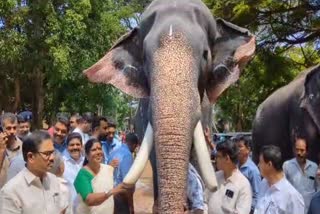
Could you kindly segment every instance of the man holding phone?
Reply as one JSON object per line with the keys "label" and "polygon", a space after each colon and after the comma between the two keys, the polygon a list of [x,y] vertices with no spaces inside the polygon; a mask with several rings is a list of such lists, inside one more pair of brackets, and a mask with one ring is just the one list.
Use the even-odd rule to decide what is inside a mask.
{"label": "man holding phone", "polygon": [[17,131],[18,121],[17,123],[17,118],[14,114],[10,113],[6,113],[1,116],[1,125],[3,130],[4,131],[0,133],[0,189],[4,185],[7,180],[7,173],[11,160],[19,154],[21,153],[22,147],[22,142],[16,137]]}

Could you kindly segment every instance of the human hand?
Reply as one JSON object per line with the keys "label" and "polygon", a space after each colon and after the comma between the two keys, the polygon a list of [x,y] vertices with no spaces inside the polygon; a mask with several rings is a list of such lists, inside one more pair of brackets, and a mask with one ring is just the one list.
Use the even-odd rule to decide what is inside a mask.
{"label": "human hand", "polygon": [[213,150],[215,146],[213,142],[212,143],[212,138],[210,134],[210,130],[208,126],[207,126],[204,131],[205,140],[210,149]]}
{"label": "human hand", "polygon": [[114,159],[108,164],[114,168],[118,167],[119,163],[119,159]]}
{"label": "human hand", "polygon": [[1,132],[0,135],[0,151],[4,151],[7,147],[8,140],[8,136],[7,133],[3,132]]}
{"label": "human hand", "polygon": [[134,187],[134,184],[130,184],[120,183],[119,185],[112,189],[112,194],[115,195],[124,193],[128,193],[129,191],[133,191]]}

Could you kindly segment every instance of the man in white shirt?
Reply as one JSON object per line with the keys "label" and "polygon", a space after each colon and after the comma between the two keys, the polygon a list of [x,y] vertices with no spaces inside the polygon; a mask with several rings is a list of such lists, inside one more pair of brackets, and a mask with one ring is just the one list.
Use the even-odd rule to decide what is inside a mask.
{"label": "man in white shirt", "polygon": [[83,114],[83,116],[78,118],[77,123],[78,123],[77,127],[72,131],[80,134],[82,138],[82,141],[83,145],[90,139],[90,135],[89,135],[92,130],[92,124],[93,118],[92,114],[88,112],[88,113]]}
{"label": "man in white shirt", "polygon": [[286,178],[304,198],[305,208],[305,213],[307,213],[312,197],[317,190],[318,190],[316,178],[317,170],[318,167],[317,164],[307,159],[307,154],[308,148],[307,141],[303,138],[296,138],[294,150],[295,152],[295,158],[287,161],[283,164],[283,170],[285,174]]}
{"label": "man in white shirt", "polygon": [[26,167],[6,184],[1,190],[0,195],[0,213],[6,214],[13,213],[33,214],[35,213],[50,214],[63,212],[60,205],[61,203],[60,189],[59,182],[56,176],[47,171],[52,167],[54,158],[54,148],[52,140],[50,136],[47,132],[40,131],[36,131],[25,139],[22,147],[23,157],[26,162]]}
{"label": "man in white shirt", "polygon": [[254,214],[304,214],[304,202],[302,197],[300,193],[289,183],[284,174],[282,170],[282,165],[283,163],[280,148],[272,145],[268,145],[263,147],[260,154],[259,161],[259,166],[261,174],[264,178],[261,183],[259,188],[258,201],[255,210]]}
{"label": "man in white shirt", "polygon": [[209,203],[208,204],[208,213],[211,214],[235,214],[233,213],[242,214],[247,214],[250,212],[252,200],[252,193],[249,181],[247,179],[237,168],[238,149],[235,143],[229,140],[219,143],[216,147],[217,152],[216,157],[217,167],[219,171],[216,174],[218,185],[218,191],[208,194]]}
{"label": "man in white shirt", "polygon": [[78,133],[72,133],[70,134],[69,134],[66,141],[67,145],[67,151],[65,155],[63,156],[64,160],[64,169],[63,178],[69,182],[70,186],[70,191],[72,196],[72,200],[73,202],[76,198],[77,194],[76,192],[73,184],[76,177],[79,171],[82,167],[83,166],[84,156],[82,153],[82,148],[83,148],[81,135]]}

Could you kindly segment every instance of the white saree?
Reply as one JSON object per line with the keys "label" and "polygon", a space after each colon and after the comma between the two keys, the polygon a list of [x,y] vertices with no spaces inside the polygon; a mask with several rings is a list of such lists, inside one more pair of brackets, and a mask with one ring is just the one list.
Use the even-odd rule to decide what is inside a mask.
{"label": "white saree", "polygon": [[[101,164],[100,170],[98,174],[92,179],[91,183],[93,190],[94,193],[108,192],[109,191],[113,188],[113,167],[109,166],[110,165]],[[77,201],[78,199],[78,205],[76,209],[76,213],[79,214],[113,214],[114,212],[114,203],[113,196],[110,197],[101,204],[97,206],[87,206],[80,195],[78,193]]]}

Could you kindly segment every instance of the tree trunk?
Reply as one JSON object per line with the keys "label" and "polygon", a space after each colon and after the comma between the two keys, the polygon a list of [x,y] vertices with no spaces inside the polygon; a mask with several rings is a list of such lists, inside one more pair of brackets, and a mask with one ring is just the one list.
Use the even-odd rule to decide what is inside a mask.
{"label": "tree trunk", "polygon": [[14,81],[14,85],[15,97],[15,101],[13,107],[13,112],[17,112],[21,104],[21,88],[20,81],[19,77],[16,77]]}
{"label": "tree trunk", "polygon": [[44,90],[43,86],[44,74],[42,73],[40,68],[35,68],[33,82],[33,95],[34,93],[33,100],[33,109],[32,107],[33,113],[33,119],[34,127],[39,129],[42,125],[43,114],[44,106]]}

